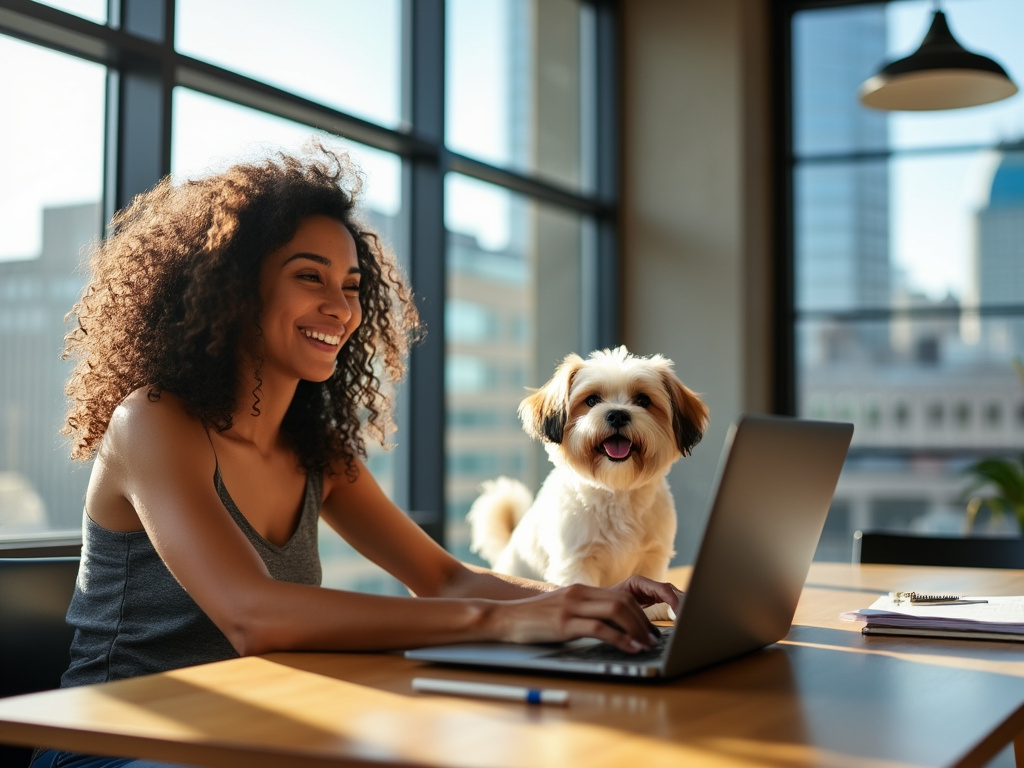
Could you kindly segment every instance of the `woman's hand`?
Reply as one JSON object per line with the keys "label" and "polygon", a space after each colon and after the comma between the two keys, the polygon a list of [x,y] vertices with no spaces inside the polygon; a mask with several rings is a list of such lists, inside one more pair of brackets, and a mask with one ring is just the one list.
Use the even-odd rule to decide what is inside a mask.
{"label": "woman's hand", "polygon": [[671,586],[635,576],[611,588],[592,587],[576,584],[533,597],[493,603],[491,619],[495,632],[495,639],[523,643],[559,642],[584,637],[592,637],[609,643],[626,652],[637,652],[649,649],[655,640],[654,629],[642,610],[642,605],[665,601],[675,608],[679,603],[678,594]]}
{"label": "woman's hand", "polygon": [[681,602],[682,592],[669,583],[654,581],[641,575],[634,575],[610,588],[630,593],[643,608],[658,603],[667,603],[673,612],[678,612]]}

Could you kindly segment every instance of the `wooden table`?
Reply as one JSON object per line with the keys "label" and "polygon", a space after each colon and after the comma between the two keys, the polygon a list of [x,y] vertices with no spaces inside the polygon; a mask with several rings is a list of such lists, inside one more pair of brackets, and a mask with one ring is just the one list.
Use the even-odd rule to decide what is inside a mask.
{"label": "wooden table", "polygon": [[[463,766],[477,768],[745,766],[886,766],[981,766],[1024,730],[1024,644],[861,636],[860,625],[839,620],[839,612],[867,606],[878,594],[897,589],[985,594],[1024,594],[1024,571],[814,564],[791,633],[784,642],[738,660],[668,683],[618,683],[446,669],[409,661],[396,654],[281,653],[239,659],[137,679],[0,700],[0,741],[152,758],[211,766]],[[415,694],[409,685],[413,675],[547,685],[571,690],[570,706],[555,707]],[[685,585],[688,570],[674,572],[675,583]]]}

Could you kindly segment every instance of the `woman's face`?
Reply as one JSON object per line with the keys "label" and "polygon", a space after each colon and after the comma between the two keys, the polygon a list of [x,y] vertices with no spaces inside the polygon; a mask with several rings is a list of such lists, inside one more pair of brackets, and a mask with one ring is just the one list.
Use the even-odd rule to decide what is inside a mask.
{"label": "woman's face", "polygon": [[267,256],[261,268],[260,281],[263,360],[261,375],[265,377],[273,370],[286,376],[312,381],[323,381],[331,376],[339,350],[360,325],[362,314],[359,299],[360,272],[355,241],[344,224],[328,216],[316,215],[302,220],[293,239]]}

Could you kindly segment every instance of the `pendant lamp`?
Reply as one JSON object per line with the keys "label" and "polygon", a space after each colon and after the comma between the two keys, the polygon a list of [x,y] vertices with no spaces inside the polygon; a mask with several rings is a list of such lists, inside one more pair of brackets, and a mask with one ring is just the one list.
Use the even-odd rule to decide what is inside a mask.
{"label": "pendant lamp", "polygon": [[861,104],[877,109],[917,111],[955,109],[994,102],[1016,94],[1018,89],[1002,67],[990,58],[971,52],[962,47],[952,35],[944,13],[936,9],[931,25],[920,47],[909,56],[889,63],[862,84],[858,94]]}

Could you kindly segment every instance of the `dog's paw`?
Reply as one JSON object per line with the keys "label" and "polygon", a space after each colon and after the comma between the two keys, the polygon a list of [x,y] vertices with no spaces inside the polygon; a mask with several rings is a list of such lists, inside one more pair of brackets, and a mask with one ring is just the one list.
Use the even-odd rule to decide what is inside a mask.
{"label": "dog's paw", "polygon": [[676,617],[675,613],[667,603],[658,603],[644,608],[644,611],[650,621],[674,621]]}

